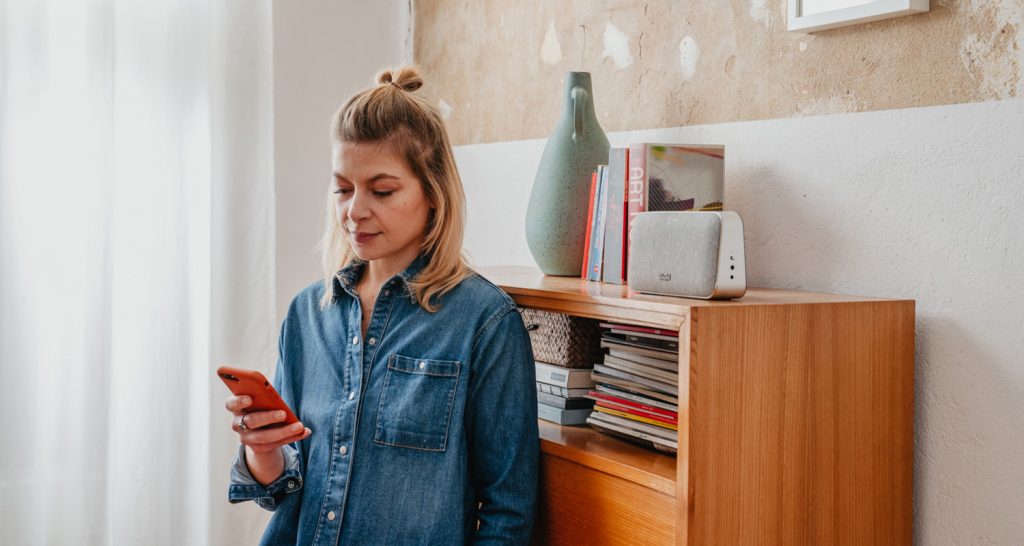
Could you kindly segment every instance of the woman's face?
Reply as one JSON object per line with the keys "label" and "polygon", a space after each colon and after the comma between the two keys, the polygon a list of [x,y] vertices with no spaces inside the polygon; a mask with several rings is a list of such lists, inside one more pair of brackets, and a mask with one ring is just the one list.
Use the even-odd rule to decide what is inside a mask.
{"label": "woman's face", "polygon": [[395,274],[403,270],[418,254],[424,237],[431,208],[420,181],[401,157],[387,147],[376,143],[340,143],[333,146],[333,188],[337,218],[355,254],[386,274]]}

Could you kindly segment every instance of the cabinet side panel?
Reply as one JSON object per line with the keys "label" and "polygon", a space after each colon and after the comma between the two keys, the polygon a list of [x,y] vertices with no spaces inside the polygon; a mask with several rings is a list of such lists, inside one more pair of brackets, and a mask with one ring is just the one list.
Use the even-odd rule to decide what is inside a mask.
{"label": "cabinet side panel", "polygon": [[690,317],[688,480],[688,544],[910,544],[912,516],[914,306],[909,300],[853,303],[694,308]]}

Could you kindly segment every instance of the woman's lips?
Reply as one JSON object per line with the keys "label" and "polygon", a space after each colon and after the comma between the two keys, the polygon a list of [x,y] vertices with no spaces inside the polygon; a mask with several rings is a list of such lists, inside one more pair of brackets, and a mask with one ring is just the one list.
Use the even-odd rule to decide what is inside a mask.
{"label": "woman's lips", "polygon": [[353,239],[357,244],[364,245],[371,241],[375,237],[381,233],[356,232],[351,234]]}

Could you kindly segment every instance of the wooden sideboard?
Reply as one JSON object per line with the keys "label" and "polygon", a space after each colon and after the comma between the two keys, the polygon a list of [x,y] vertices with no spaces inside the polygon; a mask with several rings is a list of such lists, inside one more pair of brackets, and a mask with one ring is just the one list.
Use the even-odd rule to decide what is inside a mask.
{"label": "wooden sideboard", "polygon": [[679,454],[675,457],[636,446],[587,427],[564,427],[541,421],[542,489],[534,543],[556,545],[820,545],[911,544],[912,538],[913,401],[914,387],[914,301],[750,288],[743,299],[720,302],[642,295],[621,286],[543,275],[536,269],[521,267],[481,267],[480,273],[505,290],[521,306],[591,318],[679,331]]}

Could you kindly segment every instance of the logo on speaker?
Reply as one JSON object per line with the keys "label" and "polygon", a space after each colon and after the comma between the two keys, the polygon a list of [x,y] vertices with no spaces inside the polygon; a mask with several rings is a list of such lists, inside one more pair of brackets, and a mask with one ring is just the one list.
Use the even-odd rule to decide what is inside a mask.
{"label": "logo on speaker", "polygon": [[670,273],[660,273],[658,278],[662,281],[671,281],[672,277]]}

